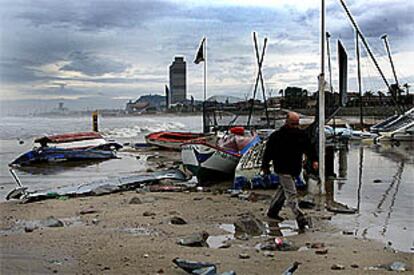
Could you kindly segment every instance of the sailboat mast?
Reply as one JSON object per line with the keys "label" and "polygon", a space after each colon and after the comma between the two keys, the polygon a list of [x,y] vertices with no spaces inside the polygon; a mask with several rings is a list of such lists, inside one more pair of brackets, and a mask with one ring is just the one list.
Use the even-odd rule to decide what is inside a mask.
{"label": "sailboat mast", "polygon": [[319,134],[319,142],[318,146],[319,160],[319,167],[320,189],[320,194],[326,194],[325,183],[325,0],[321,0],[321,71],[319,77],[319,93],[318,97],[319,105],[319,118],[318,122]]}
{"label": "sailboat mast", "polygon": [[[363,44],[364,45],[367,52],[372,60],[382,79],[390,92],[392,92],[392,90],[392,89],[389,83],[381,69],[370,48],[366,40],[353,17],[345,3],[344,0],[339,0],[342,6],[350,20],[355,30],[360,37]],[[399,113],[402,114],[402,110],[400,107],[397,103],[397,101],[395,97],[392,93],[392,99]]]}
{"label": "sailboat mast", "polygon": [[395,81],[395,85],[396,84],[398,88],[399,86],[399,85],[395,69],[391,54],[389,45],[387,37],[387,34],[385,34],[380,38],[384,40],[385,47],[390,61],[391,66]]}
{"label": "sailboat mast", "polygon": [[360,124],[361,130],[363,127],[363,111],[362,92],[362,84],[361,77],[360,60],[360,56],[359,37],[358,32],[355,32],[355,43],[356,49],[357,69],[357,75],[358,85],[359,97],[360,117]]}

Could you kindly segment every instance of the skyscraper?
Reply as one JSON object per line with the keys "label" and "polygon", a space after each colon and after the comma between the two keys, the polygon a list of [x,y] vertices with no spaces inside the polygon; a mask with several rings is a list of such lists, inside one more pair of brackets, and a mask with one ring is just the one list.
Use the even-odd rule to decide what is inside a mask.
{"label": "skyscraper", "polygon": [[169,68],[169,74],[171,103],[172,104],[183,101],[186,99],[186,62],[185,62],[183,57],[175,57],[175,59]]}

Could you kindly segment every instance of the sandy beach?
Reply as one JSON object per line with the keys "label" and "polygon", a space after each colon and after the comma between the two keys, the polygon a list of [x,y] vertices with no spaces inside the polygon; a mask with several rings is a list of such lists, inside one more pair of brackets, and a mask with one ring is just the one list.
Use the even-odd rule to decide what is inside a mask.
{"label": "sandy beach", "polygon": [[[373,266],[391,263],[397,261],[409,264],[413,262],[413,254],[396,252],[373,240],[363,240],[330,225],[329,220],[333,214],[325,211],[307,210],[308,214],[313,217],[313,227],[303,234],[284,237],[299,249],[294,251],[261,251],[255,248],[257,244],[276,237],[268,235],[236,239],[224,229],[223,225],[231,225],[244,213],[249,212],[262,221],[267,221],[263,215],[273,190],[256,191],[256,199],[244,200],[215,190],[208,192],[205,188],[203,192],[139,192],[131,191],[96,197],[85,197],[62,200],[50,200],[24,204],[11,202],[0,203],[1,223],[1,274],[46,274],[51,273],[98,274],[186,274],[183,270],[177,268],[172,261],[176,257],[192,260],[214,262],[220,272],[234,270],[238,274],[280,274],[295,261],[301,262],[297,274],[331,274],[336,271],[345,274],[375,274],[390,273],[384,269],[373,268]],[[231,237],[229,243],[222,248],[212,247],[187,247],[176,244],[178,239],[191,233],[206,231],[211,236],[219,236]],[[62,227],[28,226],[29,221],[44,221],[51,216],[63,222]],[[187,224],[171,224],[171,217],[181,217]],[[288,220],[293,218],[285,209],[281,215]],[[336,266],[343,270],[332,270]]]}

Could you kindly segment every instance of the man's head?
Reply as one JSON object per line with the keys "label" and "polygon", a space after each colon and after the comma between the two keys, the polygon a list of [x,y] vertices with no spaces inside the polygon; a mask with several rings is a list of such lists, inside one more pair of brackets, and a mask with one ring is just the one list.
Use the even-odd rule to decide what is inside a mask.
{"label": "man's head", "polygon": [[286,120],[285,125],[289,127],[297,127],[299,125],[300,115],[295,112],[288,112],[286,118]]}

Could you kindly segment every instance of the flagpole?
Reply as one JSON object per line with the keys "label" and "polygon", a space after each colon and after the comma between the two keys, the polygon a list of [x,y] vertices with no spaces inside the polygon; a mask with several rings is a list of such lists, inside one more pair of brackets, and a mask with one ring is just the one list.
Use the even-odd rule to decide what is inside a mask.
{"label": "flagpole", "polygon": [[321,72],[319,76],[319,138],[319,167],[320,189],[320,193],[321,195],[326,193],[325,184],[325,122],[325,0],[322,0],[321,3]]}
{"label": "flagpole", "polygon": [[207,39],[205,36],[204,45],[205,43],[204,48],[204,101],[206,101],[207,97]]}

